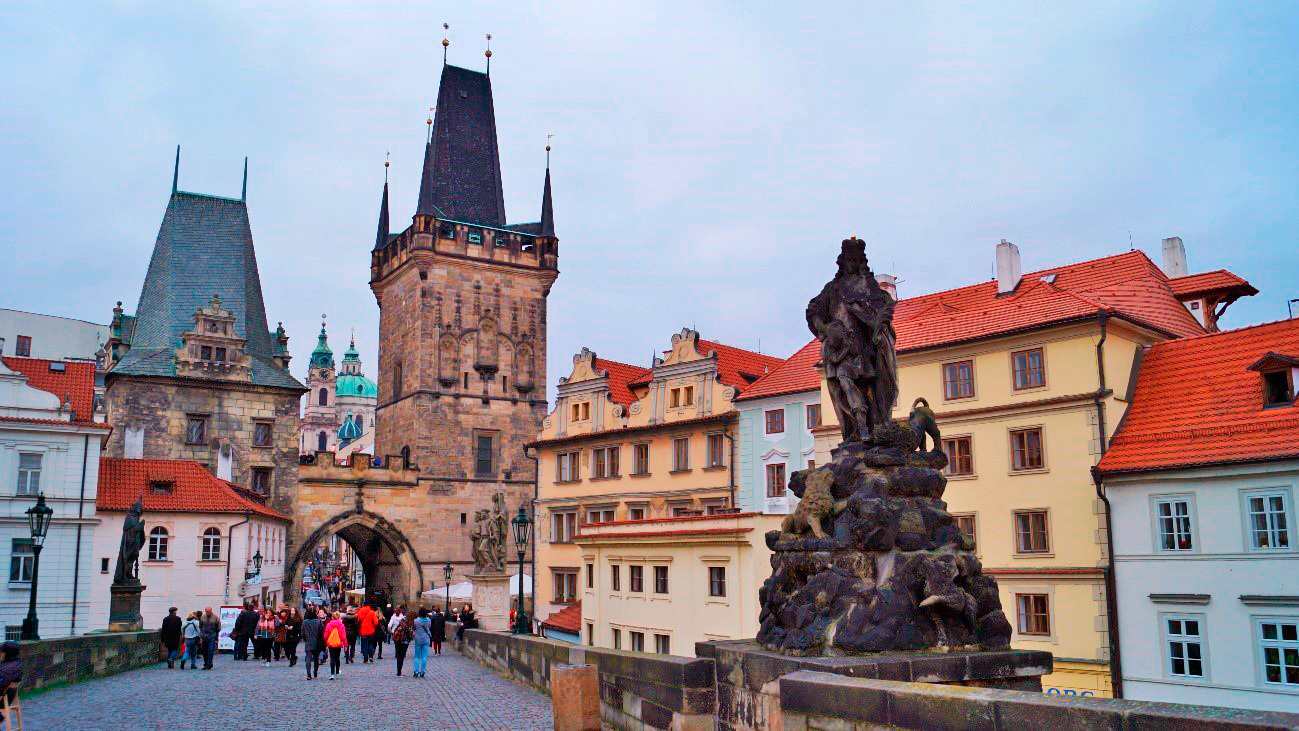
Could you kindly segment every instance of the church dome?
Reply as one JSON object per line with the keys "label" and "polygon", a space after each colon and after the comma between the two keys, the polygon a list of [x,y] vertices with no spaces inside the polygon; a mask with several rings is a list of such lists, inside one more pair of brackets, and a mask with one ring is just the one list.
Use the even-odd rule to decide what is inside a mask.
{"label": "church dome", "polygon": [[361,419],[348,413],[339,429],[338,436],[339,442],[345,445],[361,437],[363,433]]}
{"label": "church dome", "polygon": [[371,380],[362,375],[350,374],[343,374],[338,376],[335,385],[335,392],[337,397],[350,397],[359,396],[368,398],[377,399],[377,385]]}

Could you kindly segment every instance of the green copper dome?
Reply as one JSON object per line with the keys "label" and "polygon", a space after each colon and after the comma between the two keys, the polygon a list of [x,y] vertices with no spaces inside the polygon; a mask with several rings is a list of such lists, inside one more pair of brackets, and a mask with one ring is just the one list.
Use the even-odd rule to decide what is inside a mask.
{"label": "green copper dome", "polygon": [[377,386],[373,381],[362,375],[344,374],[338,376],[335,385],[336,397],[353,396],[359,396],[377,399]]}
{"label": "green copper dome", "polygon": [[338,439],[345,445],[361,437],[363,433],[363,430],[360,417],[356,417],[349,413],[344,420],[338,432]]}
{"label": "green copper dome", "polygon": [[334,368],[333,354],[327,342],[327,337],[325,327],[322,321],[322,326],[318,338],[318,343],[311,355],[310,366],[314,368]]}

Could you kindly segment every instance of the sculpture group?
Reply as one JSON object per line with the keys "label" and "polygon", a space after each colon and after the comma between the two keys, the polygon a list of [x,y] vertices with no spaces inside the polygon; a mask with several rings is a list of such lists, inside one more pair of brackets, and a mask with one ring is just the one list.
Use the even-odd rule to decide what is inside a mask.
{"label": "sculpture group", "polygon": [[998,649],[1008,647],[1011,629],[1002,609],[995,580],[985,575],[969,541],[960,533],[942,498],[947,483],[941,472],[947,463],[935,417],[924,399],[916,399],[907,420],[893,420],[892,409],[898,395],[893,298],[879,286],[867,263],[863,241],[853,238],[843,242],[837,275],[808,305],[807,322],[822,344],[822,363],[843,438],[830,463],[792,474],[789,488],[801,501],[778,530],[767,533],[773,572],[760,591],[761,612],[758,642],[766,648],[800,656],[931,649]]}
{"label": "sculpture group", "polygon": [[472,554],[475,564],[475,574],[501,573],[505,572],[507,530],[509,522],[503,493],[497,492],[493,497],[493,505],[491,509],[482,509],[475,512],[474,526],[471,534]]}

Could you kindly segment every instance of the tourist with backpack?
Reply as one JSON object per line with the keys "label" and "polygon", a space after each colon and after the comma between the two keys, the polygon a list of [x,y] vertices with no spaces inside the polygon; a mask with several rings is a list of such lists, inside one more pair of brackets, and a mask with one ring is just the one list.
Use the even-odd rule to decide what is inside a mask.
{"label": "tourist with backpack", "polygon": [[188,615],[187,619],[182,629],[182,634],[184,650],[184,654],[181,659],[181,669],[185,669],[186,660],[190,663],[191,669],[197,669],[197,661],[201,643],[200,612],[194,611]]}
{"label": "tourist with backpack", "polygon": [[425,677],[429,649],[432,643],[432,623],[427,609],[421,608],[418,613],[418,617],[413,621],[413,631],[414,653],[412,670],[414,677]]}
{"label": "tourist with backpack", "polygon": [[329,654],[330,672],[330,679],[336,679],[341,673],[340,663],[343,651],[349,647],[347,629],[344,623],[340,612],[335,612],[332,620],[327,623],[323,631],[325,646]]}
{"label": "tourist with backpack", "polygon": [[389,633],[394,644],[397,670],[397,676],[401,676],[405,657],[409,644],[413,640],[414,633],[412,624],[406,613],[405,607],[400,605],[389,622]]}

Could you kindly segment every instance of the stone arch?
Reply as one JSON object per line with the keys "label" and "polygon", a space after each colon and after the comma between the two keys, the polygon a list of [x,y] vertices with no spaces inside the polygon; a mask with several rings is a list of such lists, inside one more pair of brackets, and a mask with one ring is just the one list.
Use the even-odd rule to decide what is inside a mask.
{"label": "stone arch", "polygon": [[[287,568],[285,595],[292,603],[300,603],[302,572],[313,549],[336,533],[348,542],[361,558],[367,579],[367,589],[385,588],[388,583],[393,584],[393,596],[388,599],[410,604],[416,603],[425,585],[421,564],[411,542],[396,525],[382,516],[366,510],[353,510],[337,515],[320,525],[299,544]],[[396,560],[395,571],[381,561],[388,556]]]}

